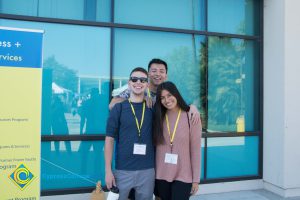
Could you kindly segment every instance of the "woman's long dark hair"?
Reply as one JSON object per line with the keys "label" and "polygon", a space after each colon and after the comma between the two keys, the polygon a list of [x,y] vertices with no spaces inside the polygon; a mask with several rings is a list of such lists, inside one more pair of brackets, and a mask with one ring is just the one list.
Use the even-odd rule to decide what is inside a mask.
{"label": "woman's long dark hair", "polygon": [[188,112],[190,108],[186,103],[182,97],[180,93],[174,83],[168,81],[163,83],[158,86],[156,96],[156,103],[154,108],[155,114],[154,113],[153,130],[153,141],[155,145],[164,143],[163,132],[163,121],[165,117],[167,110],[168,109],[164,107],[161,102],[161,96],[162,90],[166,90],[176,98],[178,107],[182,109],[184,111]]}

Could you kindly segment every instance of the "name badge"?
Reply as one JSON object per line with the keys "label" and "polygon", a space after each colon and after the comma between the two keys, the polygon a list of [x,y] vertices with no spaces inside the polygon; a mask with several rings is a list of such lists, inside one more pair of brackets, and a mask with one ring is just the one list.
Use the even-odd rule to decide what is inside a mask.
{"label": "name badge", "polygon": [[139,144],[135,143],[134,145],[133,154],[138,155],[146,155],[146,144]]}
{"label": "name badge", "polygon": [[178,154],[176,154],[166,153],[165,156],[165,163],[173,164],[177,164],[178,156]]}

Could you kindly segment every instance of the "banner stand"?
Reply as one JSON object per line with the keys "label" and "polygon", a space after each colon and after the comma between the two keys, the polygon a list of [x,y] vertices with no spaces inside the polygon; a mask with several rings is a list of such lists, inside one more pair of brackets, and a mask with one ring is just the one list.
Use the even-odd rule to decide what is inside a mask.
{"label": "banner stand", "polygon": [[20,199],[35,200],[40,199],[40,170],[41,128],[41,110],[42,64],[42,51],[43,31],[39,30],[18,29],[5,27],[0,27],[0,135],[1,139],[0,148],[0,200],[13,200]]}

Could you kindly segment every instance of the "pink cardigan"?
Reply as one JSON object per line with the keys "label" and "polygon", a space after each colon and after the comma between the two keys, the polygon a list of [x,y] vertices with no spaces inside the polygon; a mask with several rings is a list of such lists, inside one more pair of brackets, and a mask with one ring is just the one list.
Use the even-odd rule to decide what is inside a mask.
{"label": "pink cardigan", "polygon": [[[173,143],[173,154],[178,154],[177,165],[173,164],[169,164],[164,162],[166,152],[167,153],[171,153],[170,143],[170,139],[165,119],[163,123],[163,134],[165,141],[162,145],[157,145],[156,150],[156,179],[165,180],[169,182],[176,180],[188,183],[200,183],[201,159],[201,137],[202,131],[201,122],[195,125],[190,122],[190,126],[189,128],[187,113],[182,111],[179,121],[175,137]],[[167,112],[170,125],[170,130],[172,135],[177,116],[177,113]]]}

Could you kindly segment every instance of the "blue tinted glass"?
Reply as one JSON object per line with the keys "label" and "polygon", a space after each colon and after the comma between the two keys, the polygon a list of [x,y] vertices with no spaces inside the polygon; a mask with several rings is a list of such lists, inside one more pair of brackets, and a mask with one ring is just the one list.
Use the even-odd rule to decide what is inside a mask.
{"label": "blue tinted glass", "polygon": [[82,187],[95,186],[96,182],[100,180],[104,186],[105,180],[105,173],[104,169],[105,165],[104,156],[104,141],[85,141],[81,142],[77,141],[64,141],[60,142],[42,142],[42,147],[41,170],[41,190],[53,189],[74,188],[78,187]]}
{"label": "blue tinted glass", "polygon": [[176,28],[187,29],[200,30],[204,30],[204,19],[205,13],[204,0],[163,0],[165,1],[157,0],[125,0],[115,0],[115,22],[118,23],[132,24],[154,26]]}
{"label": "blue tinted glass", "polygon": [[258,175],[258,153],[259,137],[231,137],[229,138],[208,138],[208,144],[207,165],[207,178],[220,178],[241,176],[252,175]]}
{"label": "blue tinted glass", "polygon": [[254,42],[237,39],[210,37],[208,47],[208,131],[231,131],[235,132],[254,131],[259,129],[259,52],[257,46]]}
{"label": "blue tinted glass", "polygon": [[220,32],[236,34],[259,35],[259,29],[260,25],[259,20],[260,16],[259,15],[259,9],[260,1],[254,0],[208,0],[208,31],[216,32]]}
{"label": "blue tinted glass", "polygon": [[189,104],[192,103],[200,108],[201,103],[200,92],[200,81],[202,78],[200,70],[200,57],[202,45],[204,42],[204,37],[185,34],[179,34],[162,32],[129,30],[125,29],[117,29],[115,32],[115,39],[114,66],[113,77],[116,83],[114,88],[122,90],[122,86],[126,87],[127,86],[122,84],[127,82],[129,74],[134,67],[141,66],[147,69],[149,61],[154,58],[159,58],[165,60],[168,65],[168,80],[172,81],[176,84],[182,95]]}
{"label": "blue tinted glass", "polygon": [[84,134],[94,134],[105,133],[106,121],[108,114],[109,88],[110,48],[110,29],[106,28],[98,28],[83,26],[72,26],[68,25],[32,23],[17,21],[1,20],[0,25],[5,26],[10,26],[22,28],[28,28],[41,29],[45,30],[43,50],[43,60],[42,105],[42,134],[51,135]]}
{"label": "blue tinted glass", "polygon": [[3,13],[9,14],[24,15],[42,17],[56,18],[67,19],[84,20],[91,21],[97,21],[110,22],[110,10],[111,1],[109,0],[55,0],[28,0],[24,1],[14,0],[0,0],[0,12]]}

